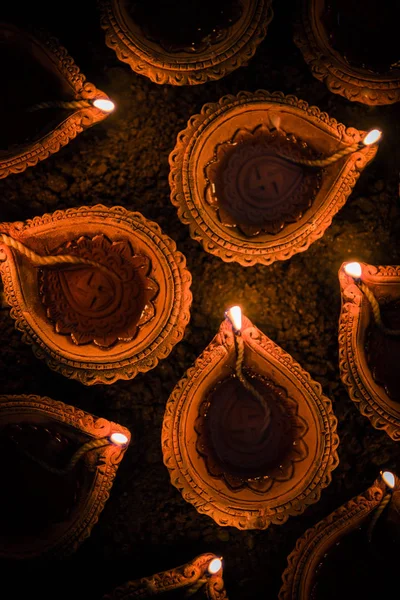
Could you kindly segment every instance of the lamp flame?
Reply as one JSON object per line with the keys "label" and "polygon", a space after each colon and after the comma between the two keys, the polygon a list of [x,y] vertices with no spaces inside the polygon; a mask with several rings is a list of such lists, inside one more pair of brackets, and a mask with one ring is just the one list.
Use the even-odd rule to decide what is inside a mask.
{"label": "lamp flame", "polygon": [[113,432],[110,437],[110,441],[114,444],[118,446],[123,446],[127,444],[128,440],[127,436],[123,434],[118,432]]}
{"label": "lamp flame", "polygon": [[384,471],[381,475],[384,482],[389,488],[393,489],[395,486],[395,478],[394,474],[389,471]]}
{"label": "lamp flame", "polygon": [[369,132],[368,133],[363,140],[363,144],[367,146],[375,143],[379,141],[382,135],[382,132],[378,129],[374,129]]}
{"label": "lamp flame", "polygon": [[242,327],[242,312],[240,307],[238,306],[234,306],[232,307],[226,311],[226,315],[227,317],[230,321],[235,331],[240,331]]}
{"label": "lamp flame", "polygon": [[360,263],[356,262],[350,262],[352,263],[347,263],[344,267],[346,274],[356,279],[360,278],[362,274],[362,268]]}
{"label": "lamp flame", "polygon": [[115,108],[115,105],[111,100],[102,98],[98,98],[98,99],[93,100],[92,104],[97,108],[103,111],[104,112],[108,113],[112,112]]}
{"label": "lamp flame", "polygon": [[219,558],[215,558],[211,560],[208,566],[208,570],[209,574],[214,574],[218,573],[221,570],[222,566],[222,560]]}

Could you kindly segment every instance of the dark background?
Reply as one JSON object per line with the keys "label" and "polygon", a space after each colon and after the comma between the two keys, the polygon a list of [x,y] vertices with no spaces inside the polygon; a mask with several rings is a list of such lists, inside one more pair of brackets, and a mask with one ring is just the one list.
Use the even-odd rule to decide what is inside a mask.
{"label": "dark background", "polygon": [[[287,557],[301,534],[350,498],[369,487],[383,466],[400,472],[400,448],[385,433],[376,431],[354,406],[339,379],[337,341],[340,297],[337,273],[342,261],[354,258],[373,264],[400,264],[398,179],[400,163],[399,138],[399,105],[372,107],[350,102],[334,94],[314,78],[292,40],[295,2],[274,2],[275,15],[266,37],[247,66],[216,82],[186,87],[160,86],[135,73],[106,46],[95,1],[68,2],[3,8],[0,16],[18,23],[40,25],[59,38],[86,77],[115,101],[118,109],[105,121],[84,132],[63,149],[35,167],[0,181],[0,221],[22,220],[59,209],[101,202],[108,206],[121,205],[157,222],[185,255],[193,278],[191,319],[182,342],[155,369],[130,381],[87,387],[56,374],[34,357],[30,347],[23,343],[7,310],[0,311],[0,353],[1,393],[47,395],[122,424],[132,432],[132,442],[119,468],[110,498],[90,537],[70,559],[53,564],[1,563],[2,597],[82,598],[94,600],[124,582],[184,563],[203,552],[215,552],[224,556],[226,586],[230,599],[277,598]],[[340,463],[320,501],[298,517],[264,531],[241,531],[217,526],[212,519],[197,512],[170,483],[168,472],[162,461],[160,438],[164,409],[172,389],[216,333],[228,305],[239,303],[254,324],[295,358],[322,386],[325,394],[331,398],[338,421]],[[385,132],[375,160],[366,168],[344,208],[338,213],[322,239],[288,261],[248,268],[226,263],[204,252],[178,219],[169,197],[168,156],[190,116],[199,112],[203,104],[243,90],[254,91],[260,88],[294,94],[346,124],[365,130],[378,125]]]}

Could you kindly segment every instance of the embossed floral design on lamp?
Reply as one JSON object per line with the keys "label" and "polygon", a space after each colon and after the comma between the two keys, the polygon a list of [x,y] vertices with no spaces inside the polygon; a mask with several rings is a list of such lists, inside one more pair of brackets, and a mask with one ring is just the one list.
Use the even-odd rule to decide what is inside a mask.
{"label": "embossed floral design on lamp", "polygon": [[294,41],[301,51],[314,76],[325,83],[331,92],[342,95],[349,100],[361,102],[370,105],[383,105],[400,101],[400,54],[398,40],[398,25],[400,18],[400,11],[398,3],[382,2],[378,0],[366,0],[361,9],[358,0],[302,0],[302,10],[295,28]]}
{"label": "embossed floral design on lamp", "polygon": [[257,263],[268,265],[277,260],[286,260],[296,253],[304,251],[323,234],[337,212],[345,203],[362,171],[375,156],[377,149],[377,139],[367,146],[366,132],[346,127],[318,109],[295,97],[261,90],[255,93],[242,92],[235,96],[225,96],[217,103],[204,105],[201,113],[190,118],[187,128],[179,133],[175,148],[169,157],[170,171],[171,202],[177,209],[180,220],[189,227],[191,237],[201,243],[205,250],[227,262],[235,261],[244,266],[251,266]]}
{"label": "embossed floral design on lamp", "polygon": [[127,600],[137,598],[147,598],[168,593],[183,591],[185,598],[193,596],[199,597],[198,593],[205,592],[202,596],[210,600],[229,600],[224,585],[222,559],[211,553],[207,553],[199,556],[188,563],[170,570],[158,573],[152,576],[129,582],[117,588],[110,594],[105,596],[103,600]]}
{"label": "embossed floral design on lamp", "polygon": [[[55,38],[40,32],[23,30],[7,23],[0,23],[0,53],[2,68],[2,87],[0,99],[0,178],[23,171],[56,152],[84,130],[106,118],[113,109],[113,104],[108,97],[85,79],[67,52]],[[39,107],[43,110],[32,110]]]}
{"label": "embossed floral design on lamp", "polygon": [[257,47],[264,38],[273,15],[271,0],[192,0],[188,2],[184,0],[160,0],[150,3],[145,0],[100,0],[101,24],[105,32],[107,45],[114,50],[121,61],[128,63],[133,70],[159,84],[186,85],[200,84],[210,80],[219,79],[247,62],[254,54]]}
{"label": "embossed floral design on lamp", "polygon": [[384,430],[395,441],[400,441],[400,379],[399,374],[400,340],[400,268],[396,266],[375,266],[364,263],[343,263],[339,271],[339,277],[342,304],[339,327],[339,363],[341,379],[348,391],[350,397],[364,416],[368,417],[375,428]]}
{"label": "embossed floral design on lamp", "polygon": [[[0,556],[4,559],[17,559],[41,557],[63,557],[73,553],[89,535],[108,499],[116,473],[130,440],[129,431],[121,426],[49,398],[31,395],[10,396],[2,395],[0,399],[0,446],[2,454],[8,458],[2,462],[2,479],[5,492],[0,496]],[[73,456],[80,455],[73,465],[69,464]]]}
{"label": "embossed floral design on lamp", "polygon": [[121,207],[108,208],[98,205],[60,211],[22,223],[0,224],[0,268],[7,302],[12,306],[11,314],[16,320],[16,327],[23,332],[23,340],[31,345],[36,356],[46,361],[49,367],[85,384],[112,383],[119,379],[129,379],[156,366],[159,360],[166,357],[181,338],[188,321],[192,296],[190,292],[191,277],[185,266],[185,259],[172,240],[162,233],[158,225],[146,219],[139,213],[132,213]]}
{"label": "embossed floral design on lamp", "polygon": [[237,368],[241,353],[235,339],[237,333],[228,318],[222,322],[219,332],[174,389],[166,406],[162,434],[162,444],[164,463],[169,470],[172,484],[180,490],[185,500],[193,504],[198,511],[208,515],[220,525],[236,527],[240,529],[265,529],[271,524],[284,524],[291,515],[298,515],[320,498],[322,489],[330,484],[332,470],[338,465],[336,423],[330,400],[323,395],[321,388],[291,357],[253,325],[247,318],[243,317],[240,333],[243,355],[241,374],[244,378],[243,382]]}
{"label": "embossed floral design on lamp", "polygon": [[386,471],[364,492],[347,502],[306,532],[298,540],[294,549],[288,557],[288,565],[282,576],[283,583],[279,595],[279,600],[331,600],[340,597],[344,600],[363,597],[368,598],[391,595],[396,587],[400,538],[400,488],[398,476]]}

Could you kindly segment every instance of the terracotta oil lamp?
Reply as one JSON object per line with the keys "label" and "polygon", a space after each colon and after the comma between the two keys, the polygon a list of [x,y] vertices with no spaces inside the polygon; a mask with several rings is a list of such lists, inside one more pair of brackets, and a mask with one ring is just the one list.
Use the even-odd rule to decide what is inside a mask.
{"label": "terracotta oil lamp", "polygon": [[0,224],[0,271],[3,281],[5,295],[17,328],[23,333],[23,341],[31,344],[35,355],[64,376],[77,379],[87,385],[98,383],[108,384],[120,379],[130,379],[155,367],[160,359],[165,358],[182,336],[189,319],[191,277],[185,266],[185,259],[171,239],[162,233],[158,225],[146,219],[139,213],[132,213],[123,208],[98,205],[93,207],[80,207],[45,215],[25,222]]}
{"label": "terracotta oil lamp", "polygon": [[362,5],[356,0],[302,0],[302,12],[295,29],[295,42],[300,49],[314,76],[325,83],[331,92],[339,94],[352,101],[356,101],[371,105],[383,105],[400,101],[400,51],[398,41],[398,25],[400,18],[400,9],[398,3],[381,2],[377,0],[366,0]]}
{"label": "terracotta oil lamp", "polygon": [[205,105],[201,113],[192,117],[186,129],[179,133],[176,146],[170,156],[170,173],[171,201],[177,207],[179,219],[189,226],[191,236],[202,244],[205,250],[227,262],[236,261],[245,267],[259,263],[267,265],[275,261],[288,259],[295,253],[305,251],[313,242],[321,237],[337,212],[345,203],[362,171],[375,155],[380,132],[375,130],[376,137],[366,136],[365,132],[346,127],[319,110],[292,96],[260,91],[254,93],[242,92],[235,96],[225,96],[219,102]]}
{"label": "terracotta oil lamp", "polygon": [[176,568],[134,581],[129,582],[117,588],[110,594],[105,596],[103,600],[128,600],[136,598],[150,598],[156,595],[167,593],[169,597],[183,597],[178,592],[183,592],[185,598],[193,595],[197,598],[207,598],[207,600],[228,600],[227,594],[224,587],[222,562],[221,558],[208,552],[197,557],[190,562]]}
{"label": "terracotta oil lamp", "polygon": [[43,160],[69,142],[85,129],[103,120],[115,107],[108,97],[85,79],[67,52],[54,37],[47,36],[42,33],[22,30],[8,23],[0,23],[0,60],[2,67],[2,87],[0,97],[0,179],[12,173],[19,173]]}
{"label": "terracotta oil lamp", "polygon": [[342,304],[339,328],[339,363],[341,378],[348,391],[350,397],[364,416],[368,417],[375,428],[385,431],[395,441],[400,441],[400,380],[399,369],[400,347],[400,266],[375,266],[356,262],[343,264],[339,271]]}
{"label": "terracotta oil lamp", "polygon": [[398,575],[398,557],[400,541],[400,490],[399,479],[387,470],[363,493],[350,500],[312,528],[307,530],[297,542],[295,548],[289,556],[287,567],[282,576],[283,582],[279,595],[279,600],[331,600],[339,598],[346,600],[358,598],[389,597],[396,588]]}
{"label": "terracotta oil lamp", "polygon": [[100,0],[100,6],[102,18],[101,24],[105,32],[107,45],[115,51],[119,59],[129,64],[134,71],[148,77],[155,83],[178,85],[200,84],[210,80],[219,79],[247,62],[254,54],[258,45],[264,38],[273,15],[271,0],[170,0],[160,0],[150,3],[146,0]]}
{"label": "terracotta oil lamp", "polygon": [[75,551],[90,534],[99,517],[109,496],[117,470],[130,440],[130,432],[121,426],[50,398],[31,395],[11,396],[2,395],[0,399],[0,446],[3,457],[2,470],[3,492],[0,498],[0,557],[4,559],[17,559],[43,557],[63,557]]}
{"label": "terracotta oil lamp", "polygon": [[265,529],[271,524],[284,524],[291,515],[298,515],[320,498],[322,489],[329,485],[332,471],[338,464],[337,448],[339,441],[336,432],[337,422],[329,399],[322,394],[321,386],[285,352],[244,317],[240,323],[229,316],[223,322],[217,335],[174,389],[166,406],[162,434],[163,461],[169,470],[172,483],[197,510],[213,518],[219,525],[236,527],[240,529]]}

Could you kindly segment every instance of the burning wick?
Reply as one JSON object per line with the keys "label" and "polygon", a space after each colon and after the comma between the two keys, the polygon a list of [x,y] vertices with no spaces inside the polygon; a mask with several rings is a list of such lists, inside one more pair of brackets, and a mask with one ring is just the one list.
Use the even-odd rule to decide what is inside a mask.
{"label": "burning wick", "polygon": [[312,160],[310,159],[306,159],[290,157],[286,155],[279,154],[279,156],[292,162],[298,164],[300,164],[312,167],[322,167],[327,166],[348,155],[362,149],[367,146],[378,143],[383,133],[379,129],[374,129],[367,134],[361,142],[355,143],[338,151],[332,155],[325,158]]}
{"label": "burning wick", "polygon": [[386,471],[380,474],[389,491],[382,499],[376,510],[374,517],[372,520],[368,529],[368,541],[371,542],[372,538],[373,531],[378,520],[381,515],[389,503],[392,497],[392,493],[395,486],[395,477],[390,471]]}
{"label": "burning wick", "polygon": [[193,595],[204,585],[205,585],[210,577],[220,572],[222,568],[222,557],[220,558],[216,557],[209,562],[205,576],[201,577],[199,580],[189,587],[185,594],[185,597],[189,597]]}
{"label": "burning wick", "polygon": [[231,323],[234,335],[236,351],[237,356],[235,369],[236,375],[243,386],[247,390],[260,402],[264,410],[265,420],[262,429],[262,434],[270,423],[271,412],[269,407],[263,396],[255,388],[245,377],[242,370],[244,357],[244,342],[241,334],[242,322],[242,313],[239,306],[234,306],[227,310],[225,314]]}
{"label": "burning wick", "polygon": [[111,100],[104,98],[98,98],[91,100],[57,101],[46,101],[38,103],[28,108],[26,112],[34,112],[38,110],[49,108],[76,109],[83,108],[88,108],[93,106],[106,113],[111,113],[115,108],[115,104]]}
{"label": "burning wick", "polygon": [[355,283],[361,290],[369,301],[375,322],[382,332],[388,335],[395,336],[400,335],[400,330],[395,330],[388,328],[383,324],[381,316],[379,303],[373,293],[361,279],[362,273],[361,263],[355,262],[345,264],[344,269],[345,273],[353,278]]}
{"label": "burning wick", "polygon": [[110,444],[121,447],[125,447],[129,441],[126,435],[118,432],[114,432],[109,436],[94,439],[87,442],[80,447],[72,456],[67,466],[63,469],[52,467],[47,464],[43,461],[37,458],[28,452],[24,451],[22,453],[48,471],[60,475],[64,475],[72,471],[75,466],[82,456],[88,452],[88,451],[110,445]]}

